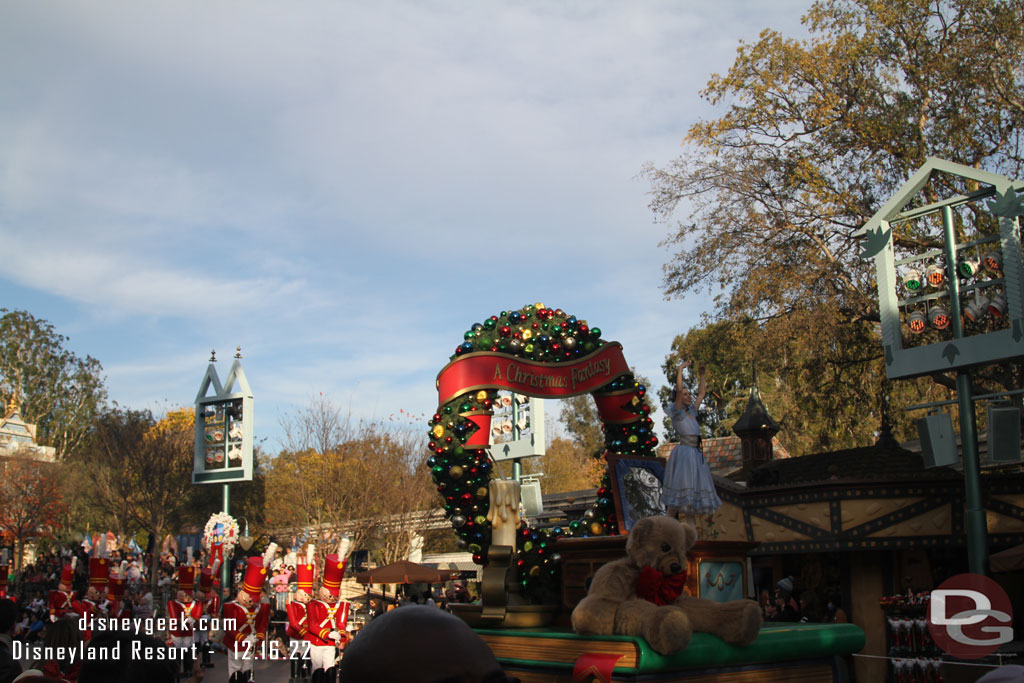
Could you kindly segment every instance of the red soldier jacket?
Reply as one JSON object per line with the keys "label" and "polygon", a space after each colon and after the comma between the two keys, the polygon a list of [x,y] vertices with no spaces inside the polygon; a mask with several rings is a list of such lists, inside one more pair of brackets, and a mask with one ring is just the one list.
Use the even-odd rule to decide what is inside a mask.
{"label": "red soldier jacket", "polygon": [[192,636],[195,629],[195,624],[182,624],[190,617],[197,622],[202,615],[200,604],[193,600],[186,603],[179,602],[178,600],[170,600],[167,605],[169,618],[173,627],[169,629],[170,636],[179,637],[188,637]]}
{"label": "red soldier jacket", "polygon": [[81,608],[74,599],[74,591],[69,591],[51,590],[49,594],[49,612],[50,616],[62,617],[71,612],[77,612]]}
{"label": "red soldier jacket", "polygon": [[[96,603],[88,599],[83,599],[77,603],[80,617],[85,619],[84,623],[88,624],[90,620],[102,616],[101,611]],[[82,631],[82,638],[85,642],[91,639],[91,629],[86,629]]]}
{"label": "red soldier jacket", "polygon": [[306,639],[308,631],[308,615],[306,605],[298,601],[294,600],[286,604],[286,608],[288,619],[288,625],[286,629],[286,635],[291,639]]}
{"label": "red soldier jacket", "polygon": [[212,591],[204,604],[203,612],[207,617],[214,618],[219,617],[221,603],[221,599],[219,594]]}
{"label": "red soldier jacket", "polygon": [[319,599],[309,602],[307,608],[309,633],[306,639],[314,646],[321,646],[334,645],[335,641],[330,638],[328,634],[332,631],[345,632],[349,610],[349,602],[341,601],[331,605]]}
{"label": "red soldier jacket", "polygon": [[[264,641],[269,623],[270,611],[269,604],[261,603],[248,610],[235,600],[226,604],[223,611],[223,619],[224,631],[223,644],[231,651],[235,644],[244,640],[251,635],[255,635],[258,641]],[[234,620],[233,629],[231,620]]]}

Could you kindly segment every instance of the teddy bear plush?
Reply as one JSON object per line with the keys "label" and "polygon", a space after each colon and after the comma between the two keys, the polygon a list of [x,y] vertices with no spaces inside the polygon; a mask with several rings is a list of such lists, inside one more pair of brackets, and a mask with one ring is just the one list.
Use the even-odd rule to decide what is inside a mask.
{"label": "teddy bear plush", "polygon": [[761,613],[757,603],[751,600],[739,600],[723,603],[687,596],[682,591],[686,575],[686,553],[697,541],[697,533],[691,524],[664,516],[654,516],[639,519],[630,531],[626,545],[626,557],[605,564],[595,574],[586,597],[575,608],[571,617],[574,630],[580,634],[643,636],[654,650],[664,655],[671,655],[687,647],[694,631],[710,633],[731,644],[748,645],[756,639],[762,623]]}

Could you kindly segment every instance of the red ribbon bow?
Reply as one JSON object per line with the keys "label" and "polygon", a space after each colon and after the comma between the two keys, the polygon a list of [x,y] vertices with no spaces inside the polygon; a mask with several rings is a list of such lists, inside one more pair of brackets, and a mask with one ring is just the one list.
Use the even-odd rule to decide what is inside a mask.
{"label": "red ribbon bow", "polygon": [[681,595],[687,574],[685,568],[681,573],[666,575],[651,566],[646,566],[642,569],[636,585],[636,596],[658,605],[670,605]]}

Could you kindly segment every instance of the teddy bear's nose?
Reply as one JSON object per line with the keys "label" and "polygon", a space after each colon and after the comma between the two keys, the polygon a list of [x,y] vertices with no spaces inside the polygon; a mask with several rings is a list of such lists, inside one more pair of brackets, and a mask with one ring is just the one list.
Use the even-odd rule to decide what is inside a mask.
{"label": "teddy bear's nose", "polygon": [[672,563],[669,568],[672,574],[679,574],[683,570],[682,566],[678,563]]}

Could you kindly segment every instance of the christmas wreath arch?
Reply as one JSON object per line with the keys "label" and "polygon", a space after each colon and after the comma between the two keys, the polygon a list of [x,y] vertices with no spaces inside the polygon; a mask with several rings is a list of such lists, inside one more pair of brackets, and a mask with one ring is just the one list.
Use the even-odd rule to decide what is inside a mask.
{"label": "christmas wreath arch", "polygon": [[[532,396],[559,398],[592,393],[602,422],[607,452],[618,455],[652,456],[658,442],[644,397],[647,389],[636,381],[624,358],[620,343],[601,340],[601,330],[561,310],[537,303],[512,311],[504,311],[472,326],[437,379],[439,405],[430,422],[428,465],[461,547],[472,551],[474,562],[484,565],[491,540],[488,485],[494,468],[487,451],[492,407],[501,388]],[[557,594],[560,557],[549,549],[553,540],[561,536],[597,536],[617,533],[618,527],[606,475],[593,508],[564,528],[532,529],[523,522],[515,537],[523,591],[533,602],[550,602]]]}

